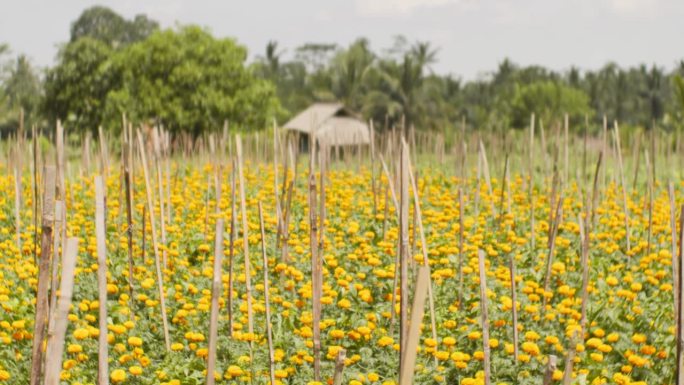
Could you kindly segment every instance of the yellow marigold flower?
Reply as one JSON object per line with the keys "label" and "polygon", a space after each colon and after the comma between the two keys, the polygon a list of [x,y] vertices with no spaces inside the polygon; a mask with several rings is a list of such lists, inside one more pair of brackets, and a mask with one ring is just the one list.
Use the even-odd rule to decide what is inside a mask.
{"label": "yellow marigold flower", "polygon": [[74,338],[81,340],[88,338],[90,334],[88,330],[89,329],[81,328],[77,328],[73,333]]}
{"label": "yellow marigold flower", "polygon": [[143,340],[139,337],[131,336],[133,337],[129,337],[127,342],[128,342],[129,345],[135,347],[141,347],[143,343]]}
{"label": "yellow marigold flower", "polygon": [[635,333],[632,337],[632,341],[637,344],[640,344],[646,342],[647,338],[644,334],[639,333]]}
{"label": "yellow marigold flower", "polygon": [[393,338],[386,336],[384,336],[380,338],[377,343],[380,347],[384,347],[393,344],[394,341]]}
{"label": "yellow marigold flower", "polygon": [[119,383],[123,382],[126,378],[126,373],[124,370],[120,369],[115,369],[117,370],[112,371],[110,375],[110,380],[114,383]]}
{"label": "yellow marigold flower", "polygon": [[445,337],[442,342],[444,345],[450,347],[450,346],[454,346],[456,343],[456,339],[452,337]]}
{"label": "yellow marigold flower", "polygon": [[227,370],[227,373],[229,377],[235,377],[240,376],[245,372],[239,367],[234,365],[230,365]]}
{"label": "yellow marigold flower", "polygon": [[129,368],[129,372],[133,375],[137,376],[141,374],[142,374],[143,370],[140,366],[132,366]]}

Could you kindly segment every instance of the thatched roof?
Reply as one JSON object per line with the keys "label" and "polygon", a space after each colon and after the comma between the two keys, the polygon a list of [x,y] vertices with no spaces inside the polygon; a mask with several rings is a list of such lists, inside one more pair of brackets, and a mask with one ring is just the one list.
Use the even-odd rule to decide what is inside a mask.
{"label": "thatched roof", "polygon": [[309,135],[313,134],[318,140],[327,145],[332,146],[362,144],[366,144],[370,142],[370,138],[368,125],[340,103],[315,103],[297,115],[282,127],[287,130],[297,131]]}

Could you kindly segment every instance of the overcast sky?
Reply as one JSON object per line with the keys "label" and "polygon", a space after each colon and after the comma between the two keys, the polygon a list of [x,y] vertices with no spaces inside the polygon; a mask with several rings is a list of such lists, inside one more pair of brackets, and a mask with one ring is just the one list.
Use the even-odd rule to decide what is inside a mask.
{"label": "overcast sky", "polygon": [[39,67],[53,64],[59,44],[68,40],[70,23],[87,7],[97,4],[106,5],[127,18],[143,13],[160,22],[163,27],[193,23],[207,27],[216,35],[233,37],[248,47],[252,57],[262,53],[268,40],[276,40],[290,55],[297,46],[307,42],[347,44],[359,37],[367,37],[375,50],[389,47],[394,35],[403,34],[410,40],[429,41],[440,50],[434,71],[472,79],[496,68],[497,63],[507,56],[520,65],[539,64],[558,70],[566,70],[573,64],[583,69],[595,69],[612,60],[625,67],[642,63],[655,64],[671,69],[684,55],[684,0],[286,0],[107,0],[96,2],[84,0],[0,0],[0,42],[9,43],[13,53],[26,53]]}

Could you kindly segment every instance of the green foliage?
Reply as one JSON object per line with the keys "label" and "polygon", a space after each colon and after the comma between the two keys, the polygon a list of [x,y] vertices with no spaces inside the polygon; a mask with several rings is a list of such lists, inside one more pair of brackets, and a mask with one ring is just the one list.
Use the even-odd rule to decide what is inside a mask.
{"label": "green foliage", "polygon": [[155,33],[146,40],[132,45],[116,53],[110,64],[111,70],[117,77],[117,86],[111,89],[107,95],[105,108],[107,121],[114,122],[125,112],[133,121],[144,121],[152,119],[173,131],[186,130],[198,135],[205,130],[219,128],[226,119],[232,124],[246,128],[264,128],[279,112],[279,105],[275,96],[275,90],[269,82],[255,78],[245,65],[247,53],[245,48],[237,44],[231,39],[216,39],[203,29],[191,26],[182,28],[177,31],[169,30]]}
{"label": "green foliage", "polygon": [[679,113],[684,115],[684,80],[681,75],[677,75],[673,77],[675,89],[675,97],[677,105],[680,109]]}
{"label": "green foliage", "polygon": [[75,42],[81,38],[88,37],[98,40],[110,46],[115,48],[119,46],[128,44],[143,40],[160,28],[156,21],[149,19],[144,15],[137,15],[133,20],[129,21],[107,7],[101,6],[94,6],[85,10],[75,22],[71,25],[71,42]]}
{"label": "green foliage", "polygon": [[532,113],[536,113],[539,118],[546,122],[550,122],[552,119],[561,117],[567,113],[570,118],[583,119],[585,114],[590,114],[589,99],[587,95],[580,90],[551,81],[541,81],[522,86],[516,88],[511,104],[511,122],[514,127],[523,127],[527,124]]}
{"label": "green foliage", "polygon": [[60,119],[71,127],[80,130],[89,129],[95,131],[102,121],[106,97],[114,80],[110,71],[113,51],[109,46],[102,42],[89,37],[85,37],[63,46],[58,56],[58,65],[47,72],[45,84],[45,113],[51,122]]}
{"label": "green foliage", "polygon": [[273,87],[269,82],[255,77],[245,65],[247,50],[230,39],[216,39],[199,27],[190,26],[172,30],[158,31],[142,41],[114,49],[104,42],[90,37],[83,37],[64,46],[60,52],[58,65],[49,71],[46,80],[46,96],[45,111],[51,120],[61,119],[79,130],[96,130],[99,125],[109,128],[119,128],[122,114],[127,114],[132,121],[162,124],[172,131],[186,130],[196,134],[222,126],[225,119],[234,125],[249,128],[262,128],[281,112]]}
{"label": "green foliage", "polygon": [[[14,61],[0,62],[0,130],[7,131],[17,127],[20,116],[20,112],[23,108],[26,126],[31,125],[35,123],[39,123],[40,118],[39,111],[42,95],[42,85],[36,70],[31,64],[27,57],[23,55],[19,55]],[[0,56],[5,52],[9,52],[8,45],[0,45]]]}

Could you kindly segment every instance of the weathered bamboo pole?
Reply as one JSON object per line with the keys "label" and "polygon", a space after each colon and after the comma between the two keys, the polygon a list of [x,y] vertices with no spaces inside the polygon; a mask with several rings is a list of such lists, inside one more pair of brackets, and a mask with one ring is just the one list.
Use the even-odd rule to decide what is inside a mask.
{"label": "weathered bamboo pole", "polygon": [[21,173],[15,165],[14,171],[15,193],[15,200],[14,213],[15,221],[16,241],[16,245],[19,252],[21,252],[22,248],[21,235],[21,196],[22,193],[21,188]]}
{"label": "weathered bamboo pole", "polygon": [[[251,263],[249,255],[249,244],[248,233],[249,229],[248,225],[247,214],[245,190],[245,182],[243,166],[242,139],[239,133],[236,137],[236,149],[238,172],[240,205],[243,233],[244,270],[245,278],[246,296],[248,315],[248,330],[251,335],[254,331],[252,301],[251,270]],[[253,353],[252,344],[250,340],[250,357]]]}
{"label": "weathered bamboo pole", "polygon": [[[50,320],[53,320],[52,316],[56,310],[56,302],[59,267],[59,247],[61,235],[60,229],[65,225],[62,220],[64,216],[64,202],[60,200],[55,200],[55,219],[53,231],[53,248],[52,246],[53,253],[51,262],[52,268],[52,274],[50,288],[50,299],[49,303],[50,313]],[[48,330],[52,327],[51,322],[48,322]]]}
{"label": "weathered bamboo pole", "polygon": [[553,383],[553,375],[556,369],[557,361],[557,357],[554,355],[549,355],[548,358],[547,364],[545,370],[543,381],[543,385],[549,385]]}
{"label": "weathered bamboo pole", "polygon": [[458,278],[459,282],[458,299],[459,309],[463,309],[463,302],[464,280],[463,272],[464,252],[464,203],[463,188],[459,187],[458,191],[459,207],[459,234],[458,247],[459,251],[458,256]]}
{"label": "weathered bamboo pole", "polygon": [[[682,300],[684,295],[680,295],[678,299],[678,307],[679,311],[676,315],[676,376],[676,385],[684,385],[684,326],[684,304]],[[679,280],[678,293],[684,292],[684,205],[683,205],[680,212],[679,252],[679,276],[683,278]]]}
{"label": "weathered bamboo pole", "polygon": [[275,361],[272,330],[271,323],[271,316],[269,294],[269,275],[268,260],[266,252],[266,243],[262,204],[260,200],[258,204],[261,236],[261,246],[263,267],[264,287],[264,297],[266,322],[266,329],[269,353],[269,362],[270,378],[271,384],[276,384],[275,377]]}
{"label": "weathered bamboo pole", "polygon": [[490,197],[490,201],[491,211],[492,217],[496,217],[497,215],[494,199],[493,189],[491,181],[489,167],[485,148],[483,143],[480,139],[479,145],[484,175],[488,190],[488,193]]}
{"label": "weathered bamboo pole", "polygon": [[409,231],[408,227],[409,215],[409,155],[407,146],[401,146],[400,152],[399,173],[400,179],[399,186],[400,190],[399,231],[399,253],[398,253],[400,269],[400,374],[400,384],[404,383],[404,372],[406,369],[404,363],[407,353],[411,351],[407,346],[408,328],[408,267],[410,254],[409,241]]}
{"label": "weathered bamboo pole", "polygon": [[[409,328],[406,338],[405,354],[401,360],[400,365],[399,385],[409,385],[413,384],[414,369],[417,356],[417,350],[420,337],[420,326],[424,313],[424,306],[427,294],[427,290],[430,279],[429,269],[425,266],[420,266],[418,272],[418,276],[416,284]],[[402,293],[402,300],[409,295]]]}
{"label": "weathered bamboo pole", "polygon": [[48,287],[50,280],[50,257],[52,241],[52,232],[55,212],[54,207],[54,203],[56,179],[55,166],[45,166],[44,173],[44,181],[42,223],[42,231],[41,254],[38,266],[38,280],[36,296],[36,306],[32,353],[32,360],[30,378],[30,385],[39,385],[41,382],[41,373],[43,362],[43,345],[49,313],[48,304]]}
{"label": "weathered bamboo pole", "polygon": [[677,253],[677,239],[676,216],[676,209],[674,183],[670,182],[668,186],[668,191],[670,207],[671,246],[671,251],[673,286],[673,294],[675,315],[679,313],[678,304],[679,306],[679,271]]}
{"label": "weathered bamboo pole", "polygon": [[235,241],[237,228],[236,193],[236,162],[234,156],[231,159],[232,164],[231,171],[231,217],[229,239],[229,268],[228,291],[228,298],[227,302],[229,323],[229,335],[232,336],[234,324],[233,323],[233,287],[234,277],[233,273],[234,269],[234,259]]}
{"label": "weathered bamboo pole", "polygon": [[160,227],[161,233],[162,265],[164,269],[169,268],[167,251],[165,209],[165,197],[163,185],[162,166],[163,159],[162,156],[158,127],[152,130],[153,147],[154,153],[154,163],[157,175],[157,181],[160,209]]}
{"label": "weathered bamboo pole", "polygon": [[[153,245],[153,249],[155,258],[155,264],[157,276],[157,284],[159,293],[160,305],[162,320],[165,343],[167,351],[170,351],[170,343],[167,318],[166,314],[165,293],[163,282],[163,277],[157,242],[157,236],[154,215],[154,210],[153,191],[150,185],[150,181],[148,167],[145,152],[145,148],[141,132],[139,130],[137,133],[139,151],[143,168],[146,190],[148,211],[149,211]],[[144,240],[145,234],[143,230],[143,238]]]}
{"label": "weathered bamboo pole", "polygon": [[213,269],[211,309],[210,317],[207,368],[206,384],[211,385],[215,384],[215,371],[218,329],[219,308],[220,306],[219,301],[222,290],[222,276],[223,244],[224,220],[220,217],[216,222],[215,238],[214,257]]}
{"label": "weathered bamboo pole", "polygon": [[320,353],[321,349],[320,332],[320,327],[321,307],[320,300],[322,293],[322,268],[318,251],[319,246],[318,231],[318,224],[316,212],[317,202],[317,193],[315,173],[315,168],[316,142],[314,137],[310,143],[309,164],[309,217],[311,260],[312,309],[313,317],[312,321],[314,364],[314,381],[320,381]]}
{"label": "weathered bamboo pole", "polygon": [[549,291],[552,272],[552,267],[555,249],[556,239],[561,219],[561,212],[563,201],[562,193],[556,205],[554,219],[551,227],[551,231],[549,237],[549,250],[546,262],[546,269],[544,281],[544,293],[542,303],[542,313],[544,313],[548,300],[546,293]]}
{"label": "weathered bamboo pole", "polygon": [[485,254],[483,250],[478,250],[479,275],[480,283],[480,303],[481,313],[482,335],[484,358],[483,362],[484,378],[484,385],[491,385],[491,367],[490,356],[489,325],[487,301],[488,301],[486,281],[486,275]]}
{"label": "weathered bamboo pole", "polygon": [[60,381],[60,375],[62,368],[62,358],[66,332],[68,324],[68,316],[73,294],[74,276],[77,258],[79,240],[75,236],[66,240],[65,251],[62,261],[62,273],[60,285],[60,293],[54,314],[52,332],[48,337],[46,353],[45,378],[45,385],[58,385]]}
{"label": "weathered bamboo pole", "polygon": [[342,385],[343,376],[343,372],[345,367],[346,351],[343,347],[338,351],[335,363],[335,368],[332,385]]}
{"label": "weathered bamboo pole", "polygon": [[133,282],[134,278],[133,243],[133,190],[132,175],[131,171],[133,167],[131,160],[132,144],[133,139],[128,135],[127,140],[123,147],[124,156],[123,157],[124,162],[123,166],[125,187],[126,214],[127,220],[127,231],[126,229],[127,241],[128,272],[129,306],[129,317],[132,322],[135,318],[134,313],[134,293]]}
{"label": "weathered bamboo pole", "polygon": [[108,371],[108,352],[107,331],[107,266],[106,243],[105,210],[105,190],[103,176],[96,176],[95,181],[96,207],[95,218],[97,247],[98,275],[99,323],[98,350],[98,384],[103,385],[107,385],[109,380]]}
{"label": "weathered bamboo pole", "polygon": [[615,144],[617,152],[618,165],[620,176],[620,182],[622,189],[623,204],[623,208],[625,219],[626,242],[628,255],[631,250],[630,233],[629,214],[629,210],[627,202],[627,187],[625,183],[623,166],[621,146],[620,145],[620,141],[619,126],[616,120],[614,123],[614,130],[613,132],[615,140]]}
{"label": "weathered bamboo pole", "polygon": [[[409,178],[413,192],[414,206],[414,217],[416,221],[421,241],[421,248],[423,259],[423,265],[429,268],[429,263],[427,245],[422,219],[422,215],[420,205],[420,201],[418,195],[418,190],[416,181],[413,176],[412,168],[409,161]],[[431,323],[432,338],[436,340],[437,338],[437,330],[436,321],[433,292],[431,283],[428,286],[428,299]],[[405,140],[402,140],[402,145],[406,146]]]}
{"label": "weathered bamboo pole", "polygon": [[512,313],[513,336],[514,362],[518,363],[519,347],[519,335],[518,326],[517,303],[516,274],[516,266],[515,257],[514,253],[509,253],[509,265],[511,284]]}

